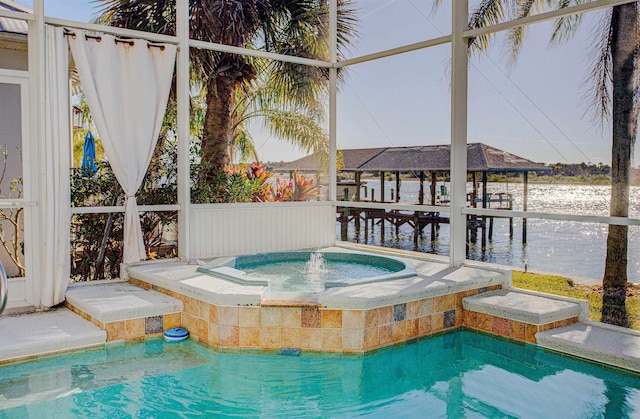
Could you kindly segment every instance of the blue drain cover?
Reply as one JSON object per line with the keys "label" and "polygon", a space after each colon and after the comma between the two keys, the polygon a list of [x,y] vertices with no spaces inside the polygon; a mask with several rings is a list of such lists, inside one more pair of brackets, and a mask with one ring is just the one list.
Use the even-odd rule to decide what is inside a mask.
{"label": "blue drain cover", "polygon": [[165,339],[169,341],[180,341],[185,339],[188,337],[189,333],[186,329],[182,328],[170,328],[166,330],[165,329],[164,335]]}

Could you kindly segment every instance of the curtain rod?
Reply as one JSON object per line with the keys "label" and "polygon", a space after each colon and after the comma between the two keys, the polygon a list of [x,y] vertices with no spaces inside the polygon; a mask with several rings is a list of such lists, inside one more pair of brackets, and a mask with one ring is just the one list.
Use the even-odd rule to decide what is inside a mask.
{"label": "curtain rod", "polygon": [[[131,46],[135,45],[135,41],[131,40],[122,39],[114,38],[115,44],[121,43],[130,45]],[[158,48],[163,51],[166,47],[163,45],[154,44],[146,40],[148,49],[153,47]],[[98,35],[91,35],[85,34],[85,39],[93,39],[97,41],[101,43],[102,37]],[[69,31],[65,31],[63,36],[70,36],[75,39],[76,37],[76,33]]]}

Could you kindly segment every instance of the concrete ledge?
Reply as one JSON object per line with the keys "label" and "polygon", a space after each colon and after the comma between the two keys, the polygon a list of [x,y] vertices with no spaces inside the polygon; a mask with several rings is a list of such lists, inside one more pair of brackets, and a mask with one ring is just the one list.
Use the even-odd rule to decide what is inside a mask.
{"label": "concrete ledge", "polygon": [[158,316],[183,311],[182,301],[156,291],[144,289],[128,283],[119,281],[102,281],[94,283],[70,286],[66,293],[67,303],[90,316],[94,319],[103,323]]}
{"label": "concrete ledge", "polygon": [[480,271],[466,267],[454,268],[447,268],[442,270],[446,275],[440,276],[420,274],[414,277],[373,284],[359,285],[330,288],[320,294],[318,301],[324,308],[349,309],[368,309],[405,303],[413,301],[485,288],[503,286],[504,277],[497,273],[489,271]]}
{"label": "concrete ledge", "polygon": [[629,329],[593,322],[583,322],[574,324],[564,327],[537,333],[536,338],[540,346],[584,358],[635,371],[640,373],[640,333]]}
{"label": "concrete ledge", "polygon": [[233,306],[248,306],[260,304],[265,286],[246,286],[198,272],[196,270],[199,265],[194,263],[172,261],[168,262],[160,262],[154,261],[155,263],[140,264],[126,267],[127,276],[183,295],[203,301],[210,304]]}
{"label": "concrete ledge", "polygon": [[580,316],[582,309],[581,305],[576,300],[558,299],[545,295],[522,292],[511,289],[505,289],[463,298],[463,309],[530,324],[541,325]]}
{"label": "concrete ledge", "polygon": [[[510,285],[510,272],[484,269],[469,266],[453,267],[420,253],[388,249],[373,251],[365,246],[345,246],[341,245],[320,249],[327,252],[342,252],[351,251],[383,255],[411,260],[416,271],[415,276],[368,284],[328,288],[317,295],[317,303],[325,308],[340,309],[370,309],[483,288],[506,286]],[[259,306],[265,297],[265,285],[243,285],[221,278],[199,272],[197,261],[191,263],[175,261],[153,261],[126,266],[127,276],[210,304],[226,306]]]}
{"label": "concrete ledge", "polygon": [[0,333],[2,343],[0,347],[0,361],[5,361],[13,359],[30,357],[54,352],[63,351],[104,344],[107,337],[106,332],[93,324],[65,308],[58,308],[47,312],[33,313],[27,315],[9,316],[0,316]]}

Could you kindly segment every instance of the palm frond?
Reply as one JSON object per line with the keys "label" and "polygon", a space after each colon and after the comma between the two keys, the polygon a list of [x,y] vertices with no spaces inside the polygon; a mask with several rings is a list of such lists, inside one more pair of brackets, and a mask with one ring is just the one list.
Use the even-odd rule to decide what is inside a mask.
{"label": "palm frond", "polygon": [[243,129],[236,133],[230,152],[232,162],[245,163],[251,161],[259,162],[259,159],[253,138],[248,130]]}
{"label": "palm frond", "polygon": [[275,61],[271,63],[268,73],[268,79],[267,83],[273,88],[272,92],[274,95],[271,99],[277,102],[300,109],[305,109],[308,113],[322,113],[323,99],[328,92],[328,74],[325,69],[314,67],[279,61]]}
{"label": "palm frond", "polygon": [[337,34],[338,48],[337,52],[338,60],[344,59],[345,54],[352,45],[352,44],[358,37],[358,20],[357,15],[358,11],[354,4],[354,0],[338,0],[338,9]]}
{"label": "palm frond", "polygon": [[[506,17],[505,10],[505,4],[512,0],[482,0],[482,2],[472,11],[469,19],[468,28],[470,30],[481,28],[498,24],[504,21]],[[493,34],[484,34],[479,36],[469,39],[469,47],[470,51],[485,51]]]}
{"label": "palm frond", "polygon": [[613,74],[612,59],[613,24],[612,19],[612,9],[608,9],[604,13],[594,32],[597,36],[595,38],[589,54],[592,64],[591,68],[584,82],[585,87],[584,90],[583,98],[588,104],[588,113],[590,113],[593,120],[602,128],[611,115],[611,94]]}
{"label": "palm frond", "polygon": [[[565,16],[556,20],[554,24],[554,29],[551,38],[551,45],[558,45],[569,41],[575,34],[577,29],[582,21],[582,14]],[[584,3],[584,0],[559,0],[557,7],[558,9],[562,9]]]}
{"label": "palm frond", "polygon": [[[323,75],[319,80],[317,74],[308,74],[319,70],[316,68],[291,64],[287,66],[282,63],[270,62],[267,70],[251,83],[249,90],[252,102],[262,108],[294,109],[313,116],[318,119],[324,119],[325,107],[325,99],[329,85]],[[285,70],[281,70],[282,67],[289,67]]]}
{"label": "palm frond", "polygon": [[95,20],[96,23],[105,24],[112,26],[151,32],[169,35],[175,35],[175,1],[171,0],[96,0],[99,15]]}
{"label": "palm frond", "polygon": [[265,113],[264,124],[271,134],[282,140],[287,141],[298,147],[298,149],[306,153],[316,153],[324,157],[328,156],[329,142],[327,134],[318,124],[316,120],[306,115],[290,111],[274,110]]}
{"label": "palm frond", "polygon": [[[524,26],[519,26],[510,30],[506,40],[510,48],[510,63],[514,64],[517,60],[526,29]],[[517,2],[514,12],[513,19],[518,19],[530,16],[534,6],[539,0],[522,0]]]}

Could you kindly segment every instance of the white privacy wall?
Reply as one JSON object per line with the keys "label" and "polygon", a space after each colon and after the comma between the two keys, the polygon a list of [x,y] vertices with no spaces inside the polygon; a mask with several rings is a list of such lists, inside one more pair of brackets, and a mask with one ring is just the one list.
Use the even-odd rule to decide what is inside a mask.
{"label": "white privacy wall", "polygon": [[335,241],[336,209],[329,203],[319,203],[299,202],[301,203],[192,205],[190,209],[190,258],[203,258],[265,252],[305,249],[333,245]]}

